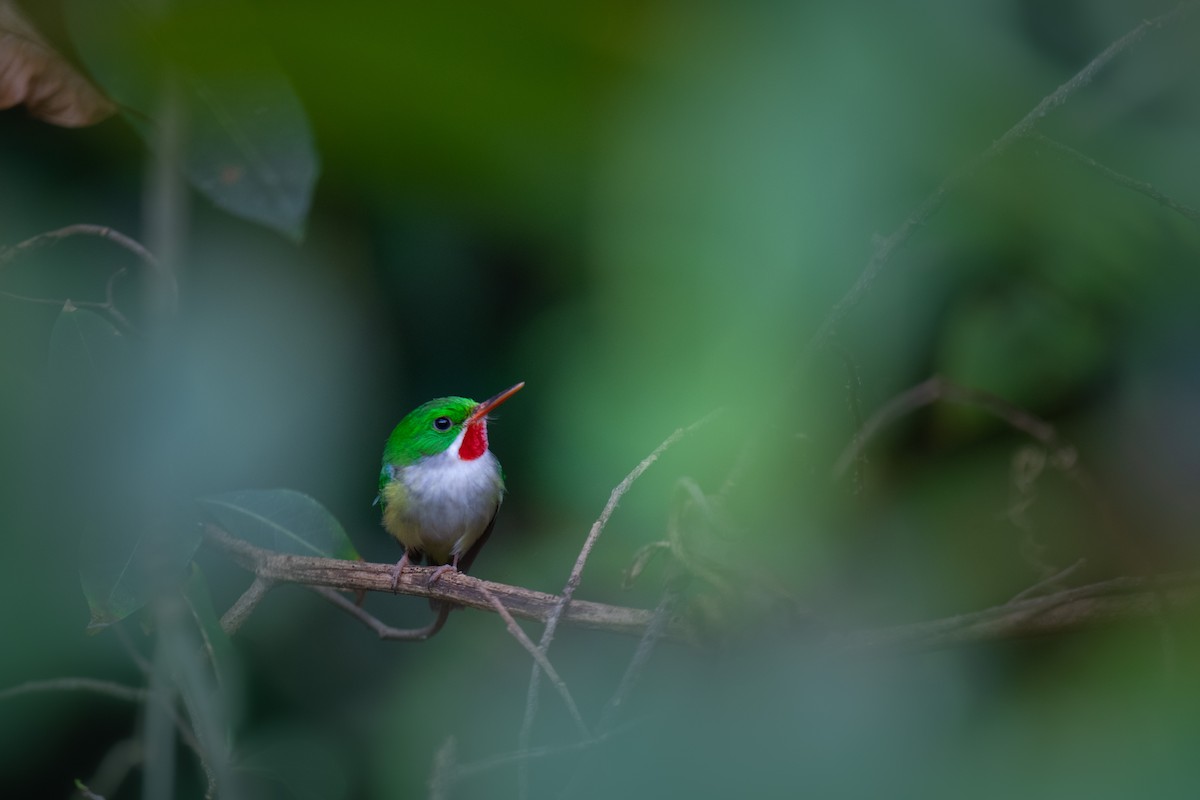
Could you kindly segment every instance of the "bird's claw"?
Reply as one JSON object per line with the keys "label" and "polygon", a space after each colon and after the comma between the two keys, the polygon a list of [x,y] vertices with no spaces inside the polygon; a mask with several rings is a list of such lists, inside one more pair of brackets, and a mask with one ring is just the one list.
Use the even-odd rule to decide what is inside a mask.
{"label": "bird's claw", "polygon": [[427,581],[427,587],[432,587],[442,576],[448,572],[458,572],[458,567],[454,564],[443,564],[436,568]]}
{"label": "bird's claw", "polygon": [[399,582],[402,571],[408,565],[409,561],[407,551],[391,570],[392,580],[392,589],[393,593],[398,593]]}

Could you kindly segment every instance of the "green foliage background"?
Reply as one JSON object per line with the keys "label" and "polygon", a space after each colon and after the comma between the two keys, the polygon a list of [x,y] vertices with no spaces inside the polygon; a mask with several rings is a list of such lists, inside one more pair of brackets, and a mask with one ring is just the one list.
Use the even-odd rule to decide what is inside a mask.
{"label": "green foliage background", "polygon": [[[887,237],[941,184],[1116,39],[1173,3],[922,0],[916,3],[644,2],[397,4],[179,1],[161,28],[190,64],[257,98],[282,73],[301,104],[273,120],[298,172],[321,169],[308,218],[277,233],[244,208],[192,192],[181,246],[178,313],[164,323],[145,315],[141,280],[122,281],[116,300],[145,331],[101,358],[69,349],[58,305],[0,297],[0,688],[69,675],[145,684],[121,639],[186,682],[202,625],[184,623],[170,606],[91,637],[79,573],[130,532],[169,529],[193,498],[249,489],[295,488],[328,507],[366,560],[398,558],[371,505],[382,444],[392,425],[415,404],[442,393],[483,397],[525,379],[490,431],[511,492],[474,574],[556,593],[612,487],[671,432],[721,407],[724,413],[669,452],[627,495],[589,564],[578,597],[653,608],[665,577],[660,559],[626,592],[620,577],[640,546],[662,538],[679,477],[717,493],[740,454],[751,454],[727,505],[739,535],[709,545],[744,595],[716,597],[716,652],[664,645],[655,655],[613,738],[595,749],[531,762],[531,796],[1184,796],[1194,784],[1200,702],[1194,617],[914,655],[829,656],[814,631],[927,620],[1002,603],[1053,570],[1087,559],[1072,582],[1194,565],[1200,469],[1200,232],[1197,222],[1041,140],[1023,139],[973,173],[905,243],[824,348],[805,347]],[[429,644],[387,643],[300,588],[274,591],[234,639],[218,687],[192,677],[214,699],[198,717],[253,797],[421,797],[447,735],[466,764],[515,749],[531,663],[493,615],[461,611]],[[1200,15],[1148,33],[1036,129],[1190,208],[1200,207]],[[0,112],[0,245],[83,221],[141,236],[154,120],[132,113],[86,130],[55,130],[14,110]],[[156,729],[139,707],[85,693],[42,693],[0,700],[0,781],[12,796],[64,796],[124,740]],[[864,415],[933,373],[994,394],[1053,423],[1095,480],[1104,507],[1050,467],[1030,495],[1016,495],[1012,459],[1027,439],[979,412],[941,403],[907,416],[871,446],[863,486],[829,473]],[[107,274],[130,258],[104,241],[72,239],[2,267],[0,290],[35,297],[102,297]],[[593,719],[615,688],[637,642],[608,634],[564,630],[549,656]],[[66,3],[29,9],[48,34],[100,74],[103,27],[146,5]],[[210,592],[218,616],[246,586],[245,574],[201,548],[190,592]],[[464,777],[449,797],[516,797],[515,766]],[[533,744],[571,743],[574,727],[551,692],[543,696]],[[424,623],[425,602],[379,595],[365,607],[398,626]],[[188,750],[178,749],[178,796],[202,796],[205,782]],[[116,50],[108,75],[147,76],[128,67],[146,54]],[[1010,512],[1026,499],[1034,549]],[[807,612],[800,626],[779,610],[781,593]],[[147,794],[135,772],[115,797]],[[192,180],[215,169],[202,159],[184,165]]]}

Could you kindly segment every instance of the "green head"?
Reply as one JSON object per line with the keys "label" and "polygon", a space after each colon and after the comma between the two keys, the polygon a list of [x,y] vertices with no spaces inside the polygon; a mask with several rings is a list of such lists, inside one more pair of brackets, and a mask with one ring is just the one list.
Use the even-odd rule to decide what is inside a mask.
{"label": "green head", "polygon": [[481,403],[463,397],[444,397],[428,401],[405,416],[392,432],[386,443],[383,456],[385,470],[388,465],[401,466],[412,464],[424,457],[437,455],[459,442],[457,455],[464,460],[477,458],[487,451],[487,414],[525,386],[522,382]]}

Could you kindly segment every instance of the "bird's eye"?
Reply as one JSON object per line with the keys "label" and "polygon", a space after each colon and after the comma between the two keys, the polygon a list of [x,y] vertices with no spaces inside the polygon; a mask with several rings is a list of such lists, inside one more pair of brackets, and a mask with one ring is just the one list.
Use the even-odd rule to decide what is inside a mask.
{"label": "bird's eye", "polygon": [[452,422],[447,416],[442,416],[435,419],[433,423],[434,428],[439,431],[448,431],[452,426]]}

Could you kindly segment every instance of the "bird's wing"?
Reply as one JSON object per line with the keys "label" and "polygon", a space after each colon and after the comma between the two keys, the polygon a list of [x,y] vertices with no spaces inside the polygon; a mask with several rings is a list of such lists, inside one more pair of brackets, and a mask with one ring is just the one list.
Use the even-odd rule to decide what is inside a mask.
{"label": "bird's wing", "polygon": [[386,509],[386,501],[384,497],[384,489],[389,482],[395,479],[397,472],[396,467],[391,464],[384,464],[381,469],[378,482],[378,493],[372,504],[374,506],[382,503]]}
{"label": "bird's wing", "polygon": [[487,526],[483,532],[467,552],[462,555],[458,562],[459,572],[466,573],[477,555],[490,536],[492,532],[500,505],[498,502],[490,520]]}

